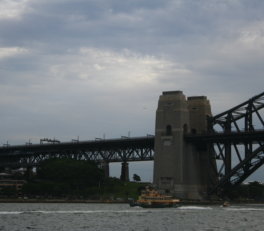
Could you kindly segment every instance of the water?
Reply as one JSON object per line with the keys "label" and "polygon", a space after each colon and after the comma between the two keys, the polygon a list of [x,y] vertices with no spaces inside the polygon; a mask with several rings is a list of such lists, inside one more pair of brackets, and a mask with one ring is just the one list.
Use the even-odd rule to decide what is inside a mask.
{"label": "water", "polygon": [[125,204],[58,204],[54,203],[50,204],[43,204],[39,203],[33,204],[21,203],[23,204],[2,203],[0,206],[0,230],[7,231],[39,230],[80,231],[88,230],[95,231],[113,231],[117,230],[128,231],[173,231],[177,230],[181,231],[190,230],[197,231],[201,230],[205,231],[220,230],[240,230],[238,231],[248,230],[252,231],[257,230],[264,230],[264,205],[246,205],[232,206],[225,208],[218,206],[183,206],[178,208],[158,209],[146,209],[135,207],[131,208]]}

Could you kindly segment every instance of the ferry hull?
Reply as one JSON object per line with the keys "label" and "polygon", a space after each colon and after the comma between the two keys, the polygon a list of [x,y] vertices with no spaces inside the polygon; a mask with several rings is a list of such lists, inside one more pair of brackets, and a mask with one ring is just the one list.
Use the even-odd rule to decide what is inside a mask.
{"label": "ferry hull", "polygon": [[152,203],[154,202],[148,203],[132,202],[131,201],[130,206],[133,207],[138,206],[144,208],[175,208],[180,206],[180,204],[176,203]]}

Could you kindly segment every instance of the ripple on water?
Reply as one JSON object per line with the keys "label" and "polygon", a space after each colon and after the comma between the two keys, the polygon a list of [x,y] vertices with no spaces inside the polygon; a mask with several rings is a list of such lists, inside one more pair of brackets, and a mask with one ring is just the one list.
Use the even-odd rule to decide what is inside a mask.
{"label": "ripple on water", "polygon": [[260,207],[233,206],[226,208],[221,208],[218,206],[183,206],[178,208],[164,209],[153,209],[131,208],[127,205],[121,204],[110,205],[72,204],[34,204],[23,205],[7,204],[0,207],[0,230],[10,230],[14,231],[19,230],[55,230],[70,231],[68,230],[81,231],[87,230],[96,231],[107,231],[115,230],[130,231],[134,230],[139,231],[149,230],[154,231],[197,230],[262,230],[263,220],[263,214],[264,206]]}

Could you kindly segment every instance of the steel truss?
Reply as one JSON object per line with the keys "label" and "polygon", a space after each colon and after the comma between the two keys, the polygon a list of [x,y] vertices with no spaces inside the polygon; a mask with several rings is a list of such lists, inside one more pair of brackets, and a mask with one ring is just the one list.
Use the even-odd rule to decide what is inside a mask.
{"label": "steel truss", "polygon": [[78,160],[92,160],[98,163],[121,162],[154,160],[154,137],[136,137],[136,138],[100,140],[70,143],[50,144],[45,144],[22,146],[12,146],[0,148],[0,167],[10,167],[14,168],[23,167],[33,167],[38,165],[42,160],[53,158],[70,158]]}
{"label": "steel truss", "polygon": [[264,163],[264,121],[262,117],[264,105],[264,92],[233,108],[220,114],[208,119],[209,123],[209,135],[211,140],[210,145],[210,152],[217,161],[217,165],[214,170],[218,178],[218,182],[209,194],[217,193],[221,194],[227,189],[241,183]]}

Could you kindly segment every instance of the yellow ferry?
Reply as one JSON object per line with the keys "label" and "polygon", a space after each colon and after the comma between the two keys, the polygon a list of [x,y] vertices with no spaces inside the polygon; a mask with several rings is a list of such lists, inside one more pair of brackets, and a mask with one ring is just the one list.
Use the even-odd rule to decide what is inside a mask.
{"label": "yellow ferry", "polygon": [[156,191],[157,190],[147,188],[145,191],[143,191],[141,195],[137,201],[131,201],[130,206],[139,206],[145,208],[162,208],[173,207],[177,207],[180,205],[180,201],[179,199],[175,199],[171,196],[163,195]]}

